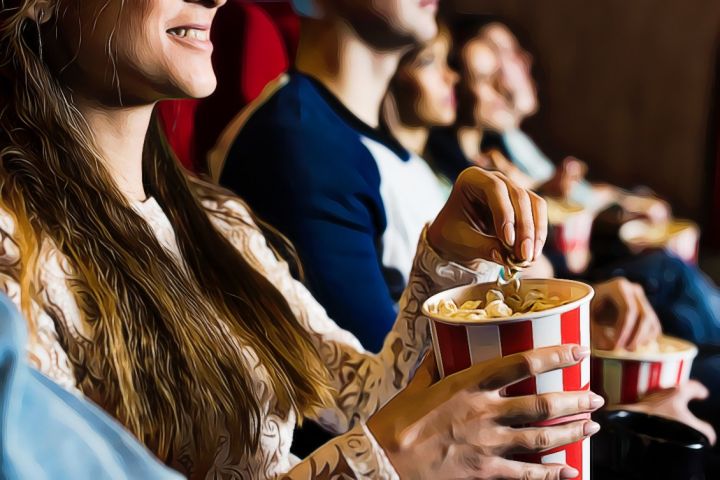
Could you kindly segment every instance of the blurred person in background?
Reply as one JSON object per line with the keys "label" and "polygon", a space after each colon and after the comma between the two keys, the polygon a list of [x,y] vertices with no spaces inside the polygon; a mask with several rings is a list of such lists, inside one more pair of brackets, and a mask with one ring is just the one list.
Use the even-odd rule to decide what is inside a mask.
{"label": "blurred person in background", "polygon": [[[456,106],[455,88],[459,78],[456,72],[448,66],[448,57],[450,52],[452,38],[449,30],[445,24],[440,23],[439,34],[432,40],[416,47],[402,57],[383,101],[381,116],[381,128],[391,134],[407,151],[423,160],[433,171],[439,183],[448,196],[453,184],[433,163],[427,156],[427,143],[431,128],[453,125],[456,119]],[[527,276],[540,278],[553,276],[552,266],[542,254],[531,267],[523,273]],[[422,224],[415,221],[417,229],[422,228]],[[414,188],[413,182],[404,182]],[[396,189],[402,189],[403,185],[397,185]],[[400,218],[412,217],[406,214]]]}
{"label": "blurred person in background", "polygon": [[[434,158],[443,159],[467,152],[476,157],[489,157],[496,160],[505,158],[502,153],[483,154],[481,145],[488,134],[503,132],[511,135],[526,136],[519,129],[519,122],[526,113],[534,111],[536,102],[527,101],[536,97],[529,74],[528,56],[520,50],[517,41],[507,28],[497,23],[492,23],[479,29],[468,29],[457,48],[457,58],[460,64],[461,80],[458,90],[460,100],[457,127],[453,134],[455,150],[444,148],[452,144],[444,131],[440,136],[443,141],[433,143],[432,135],[428,147]],[[663,314],[668,332],[697,343],[720,343],[720,294],[715,286],[697,269],[662,251],[636,255],[609,240],[605,233],[590,244],[592,261],[587,270],[570,272],[561,255],[550,249],[549,255],[559,276],[578,276],[598,281],[617,276],[624,276],[643,285],[657,310]],[[572,201],[575,195],[585,198],[583,192],[594,192],[593,188],[585,190],[581,169],[574,160],[566,161],[549,182],[542,185],[515,166],[515,162],[506,162],[508,169],[502,168],[502,161],[493,163],[523,185],[552,197],[554,192],[566,192]],[[507,76],[504,72],[504,64],[515,65]],[[519,103],[525,108],[515,107],[514,98],[527,99]],[[609,258],[604,252],[611,247],[615,252]],[[509,51],[507,60],[501,60],[501,53]],[[549,160],[540,163],[550,165]]]}
{"label": "blurred person in background", "polygon": [[521,128],[522,122],[538,110],[537,91],[531,75],[531,57],[520,45],[516,38],[506,26],[496,21],[480,27],[467,25],[459,30],[455,56],[461,76],[459,90],[459,121],[455,128],[438,131],[430,144],[430,149],[455,159],[464,157],[466,162],[477,162],[483,152],[494,152],[490,157],[493,166],[506,173],[522,184],[540,190],[547,187],[548,193],[559,194],[597,214],[614,203],[619,204],[627,217],[644,216],[656,222],[662,222],[669,217],[669,205],[654,197],[634,195],[607,184],[591,184],[584,179],[587,169],[584,163],[573,157],[566,158],[558,169]]}
{"label": "blurred person in background", "polygon": [[[530,57],[520,47],[514,35],[502,24],[492,23],[481,28],[467,29],[456,48],[461,77],[458,93],[459,117],[456,127],[433,132],[428,143],[431,158],[440,159],[447,165],[478,163],[503,171],[518,183],[550,196],[566,196],[568,200],[584,205],[595,213],[617,200],[625,213],[616,213],[621,218],[644,211],[654,221],[663,221],[669,211],[664,202],[652,197],[628,195],[614,187],[587,183],[584,179],[585,166],[575,159],[566,159],[557,170],[519,127],[523,119],[537,110],[536,90],[530,76]],[[703,413],[717,427],[720,423],[715,406],[720,404],[720,384],[717,380],[720,364],[717,347],[720,343],[720,291],[698,268],[663,250],[634,255],[618,240],[616,228],[610,232],[595,233],[591,244],[592,262],[586,271],[570,272],[566,261],[550,241],[546,251],[560,277],[577,276],[596,283],[617,277],[624,277],[642,286],[644,293],[660,319],[665,333],[691,341],[700,347],[701,355],[694,365],[693,375],[707,385],[711,393]],[[508,161],[504,155],[509,155],[513,161]],[[446,170],[449,177],[454,170]]]}

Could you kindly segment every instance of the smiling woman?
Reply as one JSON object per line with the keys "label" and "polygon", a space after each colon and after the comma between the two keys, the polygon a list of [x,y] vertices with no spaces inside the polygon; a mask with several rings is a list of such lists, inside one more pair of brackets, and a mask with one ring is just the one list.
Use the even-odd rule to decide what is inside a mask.
{"label": "smiling woman", "polygon": [[[40,371],[71,390],[79,390],[117,418],[161,459],[192,478],[366,478],[475,476],[479,460],[491,476],[534,478],[574,474],[561,466],[534,466],[500,459],[505,452],[536,450],[540,436],[556,446],[593,433],[586,421],[547,429],[517,430],[506,425],[548,419],[548,411],[533,411],[537,398],[501,399],[499,388],[535,373],[575,364],[588,354],[573,345],[516,356],[491,365],[479,364],[451,382],[432,383],[431,360],[403,393],[429,344],[427,322],[418,309],[430,292],[487,277],[489,251],[501,245],[499,238],[473,230],[476,221],[468,213],[498,205],[497,232],[512,219],[518,223],[518,236],[543,247],[545,206],[531,194],[475,169],[464,175],[447,206],[423,236],[396,323],[379,355],[365,352],[354,337],[336,326],[268,244],[265,235],[281,241],[230,193],[187,176],[166,149],[153,118],[154,103],[165,98],[209,95],[216,84],[210,61],[209,27],[222,0],[3,0],[0,12],[0,289],[19,306],[31,327],[28,358]],[[289,454],[294,427],[305,416],[342,435],[301,462]],[[418,1],[379,2],[402,19],[406,31],[431,31],[430,14],[418,15]],[[442,458],[457,442],[456,431],[475,437],[479,426],[465,427],[466,419],[480,412],[484,431],[504,440],[500,444],[473,437],[473,448]],[[588,393],[561,394],[557,417],[595,409]],[[440,257],[436,251],[479,268],[477,273]],[[528,201],[515,212],[508,191]],[[451,234],[456,229],[463,233],[463,242]]]}
{"label": "smiling woman", "polygon": [[33,9],[43,13],[43,18],[37,18],[41,25],[44,58],[66,86],[78,92],[91,92],[109,105],[122,106],[151,102],[169,96],[207,96],[214,90],[216,82],[211,63],[212,44],[209,40],[210,27],[217,8],[226,0],[199,2],[180,2],[173,0],[157,0],[153,1],[131,0],[121,2],[110,0],[92,0],[80,2],[69,2],[61,0],[40,0]]}
{"label": "smiling woman", "polygon": [[[15,92],[2,119],[2,214],[5,240],[11,243],[13,269],[6,271],[6,282],[17,281],[19,290],[8,289],[31,321],[36,321],[34,359],[65,384],[76,385],[112,413],[162,458],[179,460],[187,439],[195,438],[199,454],[214,452],[219,418],[239,437],[227,455],[241,456],[259,443],[261,407],[252,392],[250,368],[229,331],[244,339],[267,369],[267,380],[277,394],[278,408],[305,412],[328,397],[324,369],[307,333],[296,320],[283,296],[216,230],[188,180],[164,150],[153,127],[146,136],[155,100],[174,95],[210,94],[215,83],[208,48],[197,48],[203,41],[178,39],[166,33],[168,26],[209,25],[220,2],[195,3],[175,0],[89,1],[61,1],[26,1],[2,10],[3,65],[13,66],[3,74],[4,92]],[[33,303],[61,306],[52,313],[64,349],[56,350]],[[55,264],[60,281],[39,297],[45,266]],[[214,207],[237,221],[244,220],[216,202]],[[230,371],[240,373],[233,381],[227,377]],[[252,305],[239,299],[254,297]],[[259,339],[276,337],[266,345]]]}

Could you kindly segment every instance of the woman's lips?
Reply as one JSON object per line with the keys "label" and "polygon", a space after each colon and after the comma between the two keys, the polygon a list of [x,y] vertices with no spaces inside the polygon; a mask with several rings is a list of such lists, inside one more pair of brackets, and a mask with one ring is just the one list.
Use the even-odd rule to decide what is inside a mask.
{"label": "woman's lips", "polygon": [[210,38],[210,30],[209,26],[201,25],[183,25],[168,29],[166,32],[173,40],[186,46],[190,46],[198,49],[207,51],[213,48]]}

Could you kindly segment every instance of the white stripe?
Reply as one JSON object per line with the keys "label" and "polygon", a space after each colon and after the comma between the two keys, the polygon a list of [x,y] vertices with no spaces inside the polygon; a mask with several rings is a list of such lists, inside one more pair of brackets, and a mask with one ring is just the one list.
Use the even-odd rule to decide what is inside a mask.
{"label": "white stripe", "polygon": [[647,392],[649,385],[650,363],[646,362],[641,362],[639,370],[638,381],[638,397],[643,396]]}
{"label": "white stripe", "polygon": [[[532,320],[533,348],[538,348],[561,345],[562,344],[561,323],[561,315],[552,315]],[[563,384],[563,373],[561,369],[549,372],[540,374],[536,376],[536,391],[538,394],[560,392],[564,391]]]}
{"label": "white stripe", "polygon": [[603,362],[603,388],[607,397],[608,404],[618,404],[621,398],[622,372],[621,362],[617,360],[605,359]]}
{"label": "white stripe", "polygon": [[581,474],[583,480],[590,480],[591,470],[591,438],[587,438],[583,440],[582,451],[582,470]]}
{"label": "white stripe", "polygon": [[682,376],[681,383],[683,383],[689,380],[690,376],[693,360],[691,357],[690,359],[686,359],[683,366],[683,371]]}
{"label": "white stripe", "polygon": [[559,464],[566,465],[566,450],[560,450],[560,451],[541,457],[541,464]]}
{"label": "white stripe", "polygon": [[[590,325],[589,302],[580,307],[580,341],[582,346],[590,347]],[[581,364],[581,388],[588,384],[590,381],[591,374],[590,373],[591,369],[590,358],[584,359]]]}
{"label": "white stripe", "polygon": [[678,370],[680,366],[680,360],[674,360],[672,361],[664,362],[661,368],[660,379],[660,388],[671,388],[675,386],[678,376]]}
{"label": "white stripe", "polygon": [[499,326],[495,325],[484,325],[480,326],[467,326],[469,347],[472,365],[485,361],[501,357],[502,355]]}

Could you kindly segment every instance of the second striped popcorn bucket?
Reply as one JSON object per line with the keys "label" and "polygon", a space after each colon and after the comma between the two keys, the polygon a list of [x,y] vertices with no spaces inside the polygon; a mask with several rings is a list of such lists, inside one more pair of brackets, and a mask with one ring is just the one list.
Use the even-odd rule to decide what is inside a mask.
{"label": "second striped popcorn bucket", "polygon": [[688,380],[694,359],[698,352],[697,347],[691,343],[674,337],[664,336],[659,339],[657,349],[632,352],[626,351],[612,351],[592,350],[592,382],[594,391],[605,398],[607,405],[635,403],[646,395],[655,391],[679,386]]}
{"label": "second striped popcorn bucket", "polygon": [[[564,305],[539,312],[523,314],[519,316],[472,321],[461,319],[448,319],[433,313],[442,300],[452,300],[458,306],[468,301],[485,299],[487,291],[499,288],[496,282],[455,288],[430,297],[423,306],[423,312],[431,321],[433,344],[441,376],[447,376],[481,362],[537,348],[570,344],[577,344],[590,348],[590,328],[589,305],[594,293],[591,287],[579,282],[555,279],[522,279],[519,293],[522,298],[530,290],[538,290],[547,297],[557,296]],[[587,358],[578,365],[542,374],[509,386],[504,393],[509,396],[516,396],[567,391],[588,391],[590,387],[591,360]],[[580,473],[576,480],[590,480],[590,439],[582,441],[538,454],[518,456],[517,460],[547,464],[555,463],[566,464],[577,469]]]}

